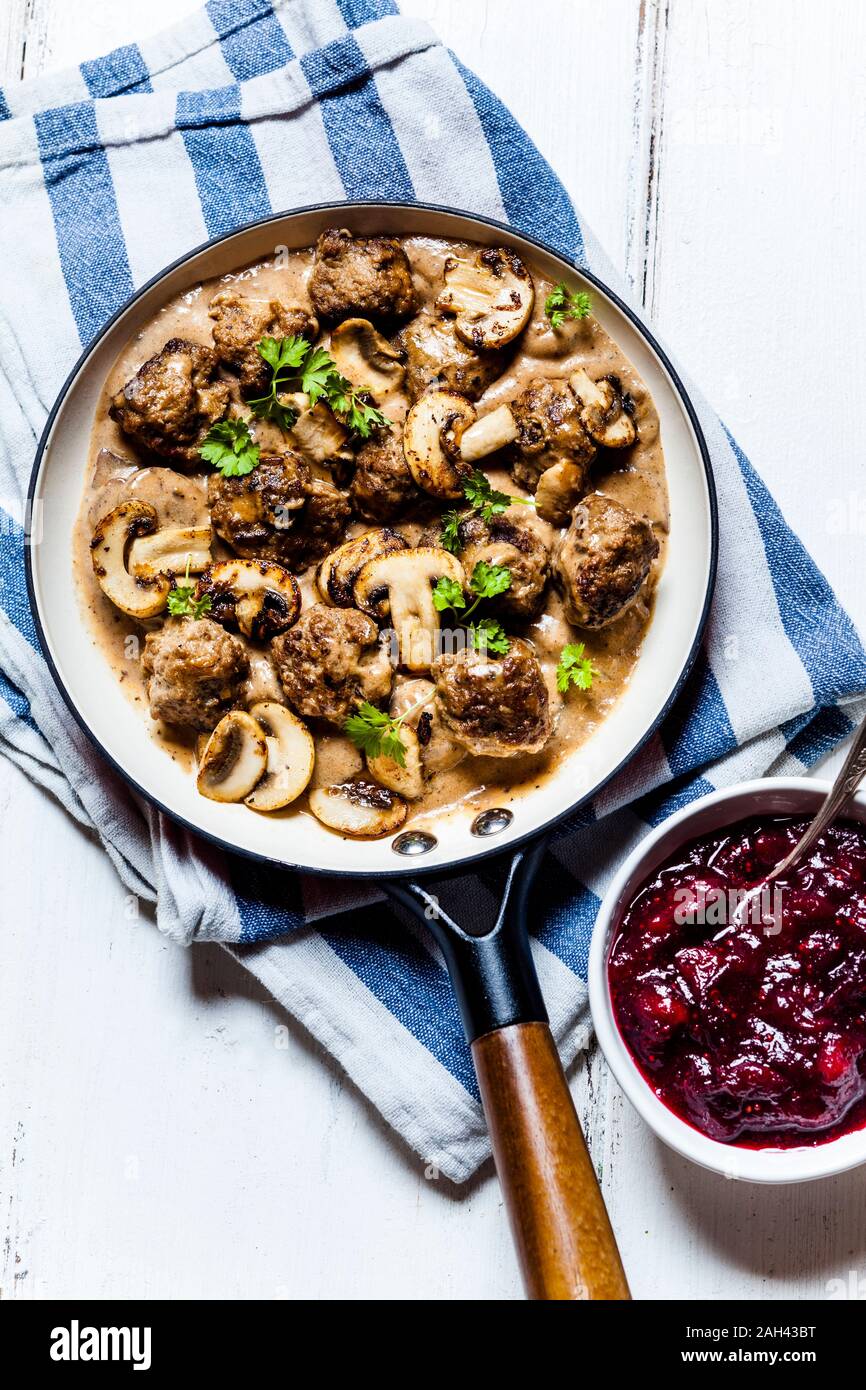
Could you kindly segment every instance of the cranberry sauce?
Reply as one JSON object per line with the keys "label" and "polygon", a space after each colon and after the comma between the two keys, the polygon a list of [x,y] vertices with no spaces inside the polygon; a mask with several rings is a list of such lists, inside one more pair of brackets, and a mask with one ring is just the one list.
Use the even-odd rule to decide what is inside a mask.
{"label": "cranberry sauce", "polygon": [[746,820],[692,841],[663,863],[635,896],[619,927],[608,963],[611,998],[619,1030],[655,1094],[681,1118],[714,1139],[756,1148],[815,1145],[866,1125],[866,825],[840,821],[822,836],[806,862],[744,902],[744,895],[791,850],[808,823],[799,819]]}

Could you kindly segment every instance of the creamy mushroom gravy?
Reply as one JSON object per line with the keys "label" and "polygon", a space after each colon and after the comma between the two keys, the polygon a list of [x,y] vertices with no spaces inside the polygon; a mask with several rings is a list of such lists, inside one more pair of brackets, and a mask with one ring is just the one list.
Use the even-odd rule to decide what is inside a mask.
{"label": "creamy mushroom gravy", "polygon": [[[581,365],[596,380],[613,372],[634,401],[639,442],[620,453],[611,451],[592,468],[595,487],[651,521],[661,549],[639,597],[621,617],[600,631],[577,629],[564,620],[560,598],[549,583],[542,615],[527,624],[508,619],[509,631],[527,636],[535,645],[549,691],[557,729],[541,754],[497,759],[467,755],[454,769],[434,775],[422,800],[410,803],[408,824],[435,829],[435,820],[460,807],[475,812],[513,801],[548,777],[595,732],[622,694],[635,667],[652,615],[654,590],[664,565],[669,509],[658,414],[649,393],[628,360],[592,316],[553,331],[544,314],[544,302],[553,285],[528,262],[536,290],[533,315],[506,370],[475,403],[479,417],[516,397],[534,378],[564,379]],[[195,735],[151,719],[138,655],[147,631],[159,628],[161,618],[140,624],[114,608],[101,591],[92,572],[89,541],[96,522],[129,496],[152,504],[162,525],[208,525],[207,465],[191,474],[139,458],[134,445],[107,414],[111,397],[172,337],[212,344],[209,303],[215,292],[232,285],[262,297],[305,306],[314,250],[310,247],[198,284],[165,305],[120,354],[106,382],[94,422],[85,485],[74,538],[73,572],[88,632],[164,752],[195,775]],[[432,302],[441,290],[445,259],[468,252],[469,244],[422,237],[400,238],[411,264],[420,308]],[[364,771],[364,756],[338,731],[316,731],[316,765],[310,789],[346,780]],[[597,670],[590,692],[572,689],[563,697],[556,688],[555,669],[563,645],[581,640]],[[247,642],[252,662],[246,701],[286,700],[266,651]],[[395,424],[404,420],[411,401],[400,391],[376,402]],[[285,447],[286,439],[271,423],[256,421],[256,435],[265,450]],[[486,468],[493,485],[517,497],[528,495],[504,469]],[[321,600],[314,587],[315,565],[298,577],[304,608]],[[413,544],[423,528],[417,522],[389,523]],[[278,815],[309,814],[306,793]],[[376,525],[354,520],[346,532],[347,539]],[[227,558],[232,552],[214,535],[213,558]],[[553,544],[561,531],[538,519],[546,540]],[[125,460],[126,469],[116,467],[102,450]],[[226,372],[235,399],[240,400],[236,379]],[[327,468],[310,465],[314,474],[330,478]],[[395,686],[414,677],[397,674]],[[326,329],[318,340],[328,345]]]}

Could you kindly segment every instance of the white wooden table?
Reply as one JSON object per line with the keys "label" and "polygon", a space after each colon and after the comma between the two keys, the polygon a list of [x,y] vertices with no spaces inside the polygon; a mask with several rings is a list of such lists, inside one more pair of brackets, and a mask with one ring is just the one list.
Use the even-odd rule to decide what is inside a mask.
{"label": "white wooden table", "polygon": [[[0,1249],[0,1297],[517,1298],[519,1288],[497,1187],[489,1170],[461,1190],[432,1180],[298,1028],[279,1047],[281,1015],[217,948],[183,952],[161,938],[150,920],[129,918],[124,892],[103,854],[21,776],[0,764],[3,887],[0,938],[0,1027],[4,1036],[0,1123],[0,1192],[6,1243]],[[864,629],[862,562],[866,526],[860,374],[866,346],[866,260],[862,248],[866,124],[863,69],[866,9],[858,0],[603,0],[534,0],[530,18],[524,0],[404,0],[403,10],[428,18],[459,55],[499,92],[567,181],[587,219],[642,290],[659,327],[771,483],[778,500]],[[637,1297],[827,1297],[833,1280],[866,1271],[866,1185],[860,1173],[801,1188],[766,1190],[726,1183],[675,1158],[648,1136],[594,1056],[573,1083]],[[163,26],[196,6],[188,0],[5,0],[0,16],[0,81],[77,63]],[[789,460],[813,464],[821,490],[792,485]]]}

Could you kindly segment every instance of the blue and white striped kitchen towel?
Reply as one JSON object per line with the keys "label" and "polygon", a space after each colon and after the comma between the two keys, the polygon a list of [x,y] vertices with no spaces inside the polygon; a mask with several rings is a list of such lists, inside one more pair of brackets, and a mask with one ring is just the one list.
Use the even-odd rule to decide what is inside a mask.
{"label": "blue and white striped kitchen towel", "polygon": [[[469,208],[534,234],[629,297],[552,172],[502,104],[444,48],[425,24],[401,17],[390,0],[211,0],[204,10],[165,34],[64,73],[0,92],[0,498],[3,504],[0,636],[0,747],[99,836],[130,889],[156,905],[159,927],[177,941],[221,940],[322,1043],[418,1153],[457,1181],[469,1175],[489,1151],[471,1068],[445,972],[435,952],[368,891],[352,899],[346,885],[279,874],[225,859],[131,797],[93,753],[60,701],[38,649],[23,580],[23,498],[36,443],[50,405],[80,350],[135,287],[192,246],[273,211],[342,198],[416,199]],[[643,755],[554,846],[539,880],[534,950],[563,1058],[570,1061],[587,1040],[584,976],[589,938],[599,896],[621,856],[648,825],[715,784],[809,765],[848,732],[866,686],[866,656],[853,626],[741,451],[699,397],[695,397],[713,459],[720,504],[721,558],[717,596],[698,670],[687,693]],[[498,887],[496,870],[486,867],[464,889],[464,903],[476,914],[488,910]]]}

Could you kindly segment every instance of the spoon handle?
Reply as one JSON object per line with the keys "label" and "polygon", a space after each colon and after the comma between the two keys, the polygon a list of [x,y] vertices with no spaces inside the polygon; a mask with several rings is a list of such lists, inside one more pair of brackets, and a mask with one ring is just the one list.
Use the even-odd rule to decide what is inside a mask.
{"label": "spoon handle", "polygon": [[767,881],[775,879],[792,867],[812,846],[828,825],[838,817],[866,774],[866,719],[857,730],[848,754],[815,818],[790,854],[774,868]]}

